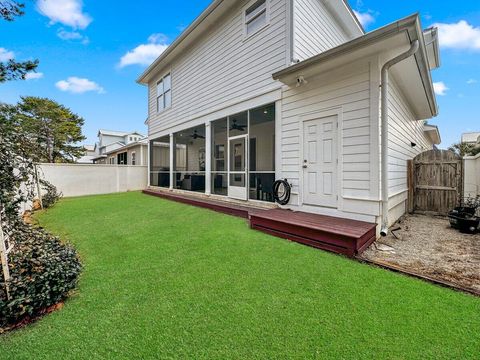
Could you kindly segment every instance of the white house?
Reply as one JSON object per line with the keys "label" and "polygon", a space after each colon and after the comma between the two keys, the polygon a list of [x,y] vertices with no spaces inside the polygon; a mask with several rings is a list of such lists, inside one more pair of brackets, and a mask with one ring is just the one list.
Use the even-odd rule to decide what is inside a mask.
{"label": "white house", "polygon": [[480,132],[469,132],[467,133],[463,133],[461,137],[461,142],[463,143],[470,144],[468,145],[480,146]]}
{"label": "white house", "polygon": [[99,140],[94,147],[97,154],[93,160],[94,163],[99,164],[139,165],[147,165],[148,142],[145,138],[145,136],[137,132],[127,132],[104,130],[99,130],[98,135]]}
{"label": "white house", "polygon": [[84,148],[84,152],[83,156],[82,156],[75,161],[76,163],[83,164],[92,164],[94,159],[98,156],[95,149],[95,145],[84,145],[83,148]]}
{"label": "white house", "polygon": [[407,196],[407,160],[439,143],[440,139],[437,127],[426,126],[426,120],[437,115],[437,107],[430,71],[439,66],[439,54],[436,28],[422,30],[418,13],[366,34],[346,0],[255,0],[249,1],[215,0],[169,47],[139,78],[138,82],[148,86],[149,185],[188,193],[193,191],[216,197],[240,199],[246,201],[272,201],[273,180],[286,178],[292,185],[292,196],[285,208],[377,223],[377,233],[405,213]]}

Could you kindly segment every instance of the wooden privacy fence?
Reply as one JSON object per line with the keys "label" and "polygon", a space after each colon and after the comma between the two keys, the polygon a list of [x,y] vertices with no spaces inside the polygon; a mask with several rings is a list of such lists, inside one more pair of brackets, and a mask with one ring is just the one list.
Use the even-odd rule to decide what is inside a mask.
{"label": "wooden privacy fence", "polygon": [[408,162],[409,198],[408,202],[409,212],[430,212],[444,215],[459,203],[463,193],[463,163],[461,157],[451,151],[443,150],[430,150],[420,154],[412,160]]}

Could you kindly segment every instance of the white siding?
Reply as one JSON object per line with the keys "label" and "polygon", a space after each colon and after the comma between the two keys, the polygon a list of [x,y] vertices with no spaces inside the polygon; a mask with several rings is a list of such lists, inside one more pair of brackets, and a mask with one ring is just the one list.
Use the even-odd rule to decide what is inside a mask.
{"label": "white siding", "polygon": [[326,7],[322,0],[294,0],[294,58],[300,60],[304,60],[348,41],[349,39],[345,32],[340,26],[328,9]]}
{"label": "white siding", "polygon": [[[287,29],[286,24],[287,0],[269,0],[270,4],[270,17],[269,25],[249,38],[245,38],[244,31],[243,14],[248,2],[244,1],[230,12],[231,16],[220,21],[192,47],[157,75],[157,79],[149,84],[149,135],[155,135],[168,128],[193,119],[216,109],[220,109],[226,104],[264,93],[281,85],[272,79],[272,73],[284,68],[287,63]],[[172,107],[157,115],[156,109],[156,81],[168,71],[172,73]]]}
{"label": "white siding", "polygon": [[[391,196],[408,190],[407,183],[407,160],[412,159],[421,152],[432,149],[433,145],[424,132],[424,121],[419,121],[415,120],[411,110],[403,95],[392,80],[389,89],[389,195]],[[416,144],[415,148],[411,146],[412,142]]]}
{"label": "white siding", "polygon": [[[340,182],[338,211],[346,211],[363,215],[378,216],[377,182],[371,180],[375,177],[373,173],[375,158],[371,150],[376,148],[371,132],[373,127],[378,127],[377,109],[371,115],[371,98],[378,93],[378,89],[371,87],[371,65],[369,61],[365,60],[360,62],[343,67],[317,78],[310,78],[308,84],[297,87],[285,88],[282,102],[281,165],[282,177],[286,177],[293,185],[292,204],[301,204],[302,160],[302,117],[307,114],[315,113],[333,109],[338,109],[339,113],[338,141],[340,141],[339,150],[339,172]],[[344,213],[346,217],[352,216]]]}
{"label": "white siding", "polygon": [[[433,145],[424,132],[424,121],[413,120],[415,119],[408,103],[393,79],[389,85],[389,157],[388,161],[389,165],[389,225],[393,224],[397,219],[405,213],[408,189],[407,178],[407,161],[412,159],[421,152],[432,149]],[[412,142],[416,144],[415,148],[411,146]]]}

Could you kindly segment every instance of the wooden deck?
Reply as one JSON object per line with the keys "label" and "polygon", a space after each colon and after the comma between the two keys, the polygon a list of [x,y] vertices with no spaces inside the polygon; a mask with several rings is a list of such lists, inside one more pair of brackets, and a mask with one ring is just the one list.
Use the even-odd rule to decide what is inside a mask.
{"label": "wooden deck", "polygon": [[207,208],[219,212],[247,219],[249,218],[249,212],[255,209],[249,206],[243,206],[236,203],[231,203],[224,201],[219,201],[211,199],[206,199],[198,197],[193,195],[191,196],[173,193],[162,190],[156,191],[158,190],[145,189],[142,193],[154,196],[195,206],[200,207]]}
{"label": "wooden deck", "polygon": [[146,189],[143,193],[195,206],[206,208],[227,214],[249,219],[251,228],[282,238],[317,248],[346,255],[352,257],[361,253],[376,239],[376,224],[334,217],[282,209],[263,209],[247,204],[241,204],[204,198],[192,195],[184,195],[171,192]]}
{"label": "wooden deck", "polygon": [[317,248],[347,255],[352,257],[363,252],[369,245],[375,241],[376,235],[376,224],[315,214],[278,209],[273,209],[260,212],[252,212],[250,215],[250,224],[251,228],[276,236],[297,242]]}

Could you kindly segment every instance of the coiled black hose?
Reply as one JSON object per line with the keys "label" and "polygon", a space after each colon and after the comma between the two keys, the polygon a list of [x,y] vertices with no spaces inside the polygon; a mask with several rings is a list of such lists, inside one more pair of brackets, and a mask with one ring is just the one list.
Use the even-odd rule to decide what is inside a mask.
{"label": "coiled black hose", "polygon": [[282,205],[286,205],[290,201],[291,191],[291,187],[286,178],[285,180],[278,180],[274,182],[273,187],[273,193],[274,199],[278,204]]}

